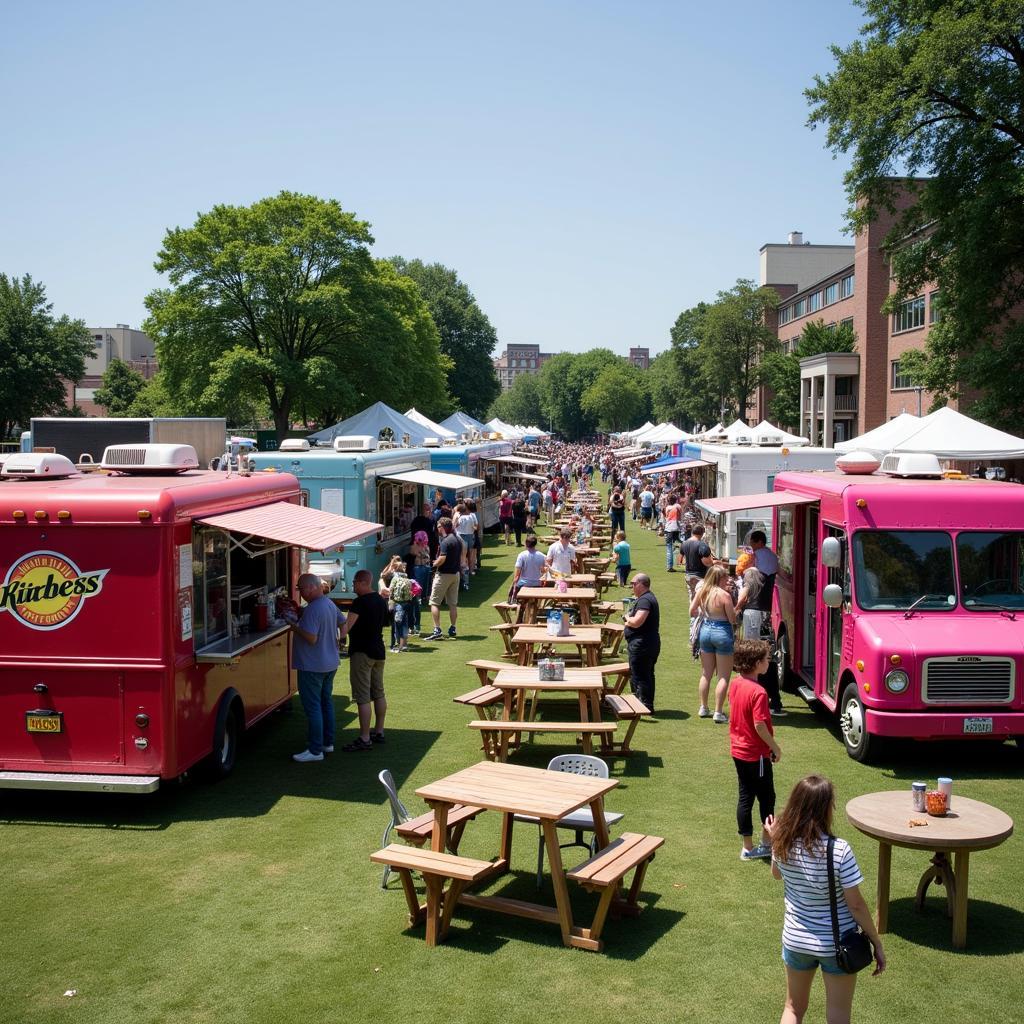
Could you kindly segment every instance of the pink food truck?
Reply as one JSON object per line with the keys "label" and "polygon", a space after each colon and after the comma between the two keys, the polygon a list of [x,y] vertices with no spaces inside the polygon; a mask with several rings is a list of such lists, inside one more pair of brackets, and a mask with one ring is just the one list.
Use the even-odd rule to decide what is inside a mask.
{"label": "pink food truck", "polygon": [[876,757],[885,738],[1014,740],[1024,750],[1024,696],[1016,681],[1024,671],[1024,486],[943,473],[934,456],[888,454],[880,464],[859,454],[838,460],[836,472],[783,472],[774,477],[773,492],[701,502],[712,513],[767,506],[774,508],[774,543],[778,561],[772,616],[780,681],[837,715],[848,754],[861,762]]}

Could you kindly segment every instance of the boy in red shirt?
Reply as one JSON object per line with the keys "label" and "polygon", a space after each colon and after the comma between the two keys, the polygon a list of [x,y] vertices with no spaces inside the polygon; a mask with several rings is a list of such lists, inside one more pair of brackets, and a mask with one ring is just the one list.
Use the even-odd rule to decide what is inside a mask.
{"label": "boy in red shirt", "polygon": [[743,640],[735,642],[734,667],[740,674],[731,681],[728,696],[730,711],[729,731],[731,752],[738,776],[739,796],[737,807],[737,822],[743,845],[740,856],[743,861],[770,858],[771,849],[763,832],[759,845],[753,846],[752,807],[756,797],[762,825],[775,811],[775,795],[772,765],[781,759],[781,750],[774,737],[767,692],[757,681],[757,676],[768,670],[770,651],[769,643],[759,640]]}

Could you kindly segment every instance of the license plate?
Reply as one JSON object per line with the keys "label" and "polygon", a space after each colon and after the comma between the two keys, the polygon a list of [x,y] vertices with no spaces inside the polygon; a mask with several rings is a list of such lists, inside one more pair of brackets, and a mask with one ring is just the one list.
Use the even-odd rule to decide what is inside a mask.
{"label": "license plate", "polygon": [[26,729],[28,733],[42,733],[57,734],[63,732],[63,723],[62,712],[26,712]]}
{"label": "license plate", "polygon": [[963,734],[985,734],[992,733],[993,729],[993,717],[968,717],[963,720]]}

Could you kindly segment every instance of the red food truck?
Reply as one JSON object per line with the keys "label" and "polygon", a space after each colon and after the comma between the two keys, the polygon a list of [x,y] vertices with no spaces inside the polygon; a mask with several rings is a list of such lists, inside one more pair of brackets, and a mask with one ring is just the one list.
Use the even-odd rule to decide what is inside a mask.
{"label": "red food truck", "polygon": [[276,615],[275,595],[292,595],[301,550],[328,550],[376,532],[380,526],[302,506],[297,479],[281,472],[242,476],[196,470],[195,450],[182,445],[126,445],[106,449],[102,472],[80,474],[62,455],[18,454],[6,459],[0,481],[0,787],[148,792],[205,761],[215,778],[232,770],[240,733],[288,700],[295,689],[290,663],[291,631]]}

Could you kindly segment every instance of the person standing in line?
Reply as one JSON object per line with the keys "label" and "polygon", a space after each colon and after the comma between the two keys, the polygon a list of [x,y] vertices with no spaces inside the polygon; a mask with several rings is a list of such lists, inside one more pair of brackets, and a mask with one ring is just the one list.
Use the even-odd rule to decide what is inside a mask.
{"label": "person standing in line", "polygon": [[753,843],[752,807],[756,798],[762,824],[774,814],[775,796],[772,766],[781,759],[781,750],[773,734],[767,692],[757,683],[756,676],[766,670],[770,655],[769,644],[759,640],[740,640],[735,644],[734,663],[738,674],[729,685],[730,721],[729,725],[730,747],[738,779],[737,824],[742,843],[740,859],[745,861],[770,858],[770,851],[765,835],[756,847]]}
{"label": "person standing in line", "polygon": [[438,532],[441,539],[439,545],[437,558],[433,562],[434,573],[430,593],[430,605],[434,628],[432,633],[425,638],[432,641],[443,639],[440,621],[440,606],[442,601],[447,605],[450,621],[448,636],[453,639],[457,636],[456,627],[461,565],[463,556],[463,545],[455,534],[451,518],[443,517],[438,523]]}
{"label": "person standing in line", "polygon": [[[724,702],[728,680],[733,666],[735,610],[733,602],[725,586],[728,577],[725,568],[716,565],[711,568],[701,583],[689,609],[691,619],[698,614],[703,617],[698,636],[701,666],[698,715],[702,718],[713,717],[714,723],[723,724],[729,721],[724,712]],[[714,716],[707,707],[711,679],[716,678]]]}
{"label": "person standing in line", "polygon": [[684,563],[687,586],[692,603],[698,586],[706,576],[708,569],[714,565],[714,559],[710,547],[704,540],[705,529],[702,524],[698,523],[693,527],[691,537],[681,545],[681,552]]}
{"label": "person standing in line", "polygon": [[300,616],[285,616],[297,638],[292,647],[292,666],[297,672],[298,693],[307,719],[307,748],[292,757],[297,763],[322,762],[326,753],[334,753],[335,718],[332,697],[334,677],[340,662],[338,639],[339,626],[344,637],[345,617],[326,595],[320,577],[306,572],[298,577],[297,586],[300,597],[307,603]]}
{"label": "person standing in line", "polygon": [[512,510],[513,502],[509,495],[508,490],[502,490],[499,502],[499,522],[503,533],[505,546],[508,546],[511,542],[511,531],[513,523],[512,514]]}
{"label": "person standing in line", "polygon": [[615,542],[613,548],[613,556],[615,560],[617,581],[619,586],[626,586],[631,568],[631,547],[627,540],[624,531],[620,530],[615,533]]}
{"label": "person standing in line", "polygon": [[640,503],[641,483],[640,479],[634,476],[630,479],[631,502],[631,512],[633,522],[637,521],[640,510]]}
{"label": "person standing in line", "polygon": [[675,572],[674,563],[677,543],[680,536],[680,522],[681,510],[675,493],[670,493],[664,511],[664,532],[666,551],[666,571]]}
{"label": "person standing in line", "polygon": [[476,574],[480,567],[482,560],[482,525],[476,499],[467,498],[464,502],[468,512],[473,515],[476,526],[472,541],[472,545],[474,553],[471,574]]}
{"label": "person standing in line", "polygon": [[649,482],[644,485],[644,487],[640,494],[640,505],[641,529],[651,530],[653,523],[655,500],[655,496]]}
{"label": "person standing in line", "polygon": [[[810,991],[817,968],[821,968],[825,988],[826,1018],[829,1024],[849,1024],[857,975],[844,973],[836,961],[831,918],[827,857],[835,806],[835,791],[830,779],[810,774],[795,785],[778,819],[769,818],[764,827],[771,841],[773,877],[783,880],[785,909],[782,939],[782,957],[786,972],[786,998],[780,1024],[802,1024],[808,1008]],[[841,892],[836,894],[838,925],[841,934],[858,924],[873,947],[875,962],[873,977],[882,974],[888,965],[886,955],[871,913],[859,887],[864,878],[848,842],[835,837],[833,851],[834,875]]]}
{"label": "person standing in line", "polygon": [[624,635],[627,645],[632,691],[651,713],[655,713],[655,668],[660,652],[660,611],[657,599],[650,589],[650,577],[645,573],[639,572],[633,577],[632,586],[635,600],[630,614],[624,617],[625,630]]}
{"label": "person standing in line", "polygon": [[420,589],[419,595],[414,596],[412,621],[410,632],[419,637],[421,629],[422,605],[428,598],[430,588],[431,568],[431,560],[428,537],[425,531],[421,530],[415,533],[407,558],[407,569],[410,576],[418,585]]}
{"label": "person standing in line", "polygon": [[625,535],[625,508],[626,504],[620,487],[615,486],[609,498],[608,507],[611,525],[611,529],[613,534],[621,531]]}
{"label": "person standing in line", "polygon": [[431,558],[436,557],[437,542],[436,523],[431,502],[424,502],[420,514],[413,519],[410,524],[410,538],[412,542],[420,531],[425,533]]}
{"label": "person standing in line", "polygon": [[515,535],[515,542],[517,547],[522,547],[522,536],[527,524],[527,505],[525,496],[521,490],[517,490],[513,499],[512,506],[512,511],[513,527]]}
{"label": "person standing in line", "polygon": [[[341,748],[345,752],[358,752],[371,750],[374,744],[384,742],[384,725],[387,707],[383,682],[386,655],[382,632],[388,621],[388,605],[386,600],[373,590],[372,573],[362,568],[353,577],[353,588],[356,595],[341,631],[349,640],[349,669],[352,697],[357,706],[360,733],[356,739]],[[374,729],[371,733],[371,717]]]}
{"label": "person standing in line", "polygon": [[[736,605],[737,616],[742,625],[742,635],[745,640],[761,640],[763,623],[768,614],[757,607],[764,587],[765,578],[755,565],[751,564],[742,572],[740,588]],[[786,717],[787,713],[782,705],[777,669],[775,665],[770,664],[768,670],[758,681],[767,690],[772,718]]]}
{"label": "person standing in line", "polygon": [[541,494],[536,483],[532,483],[530,487],[527,501],[528,509],[527,530],[530,531],[534,530],[538,523],[541,504]]}
{"label": "person standing in line", "polygon": [[464,502],[459,502],[456,506],[453,522],[455,531],[464,549],[464,560],[462,568],[462,584],[464,590],[469,590],[469,579],[475,565],[475,539],[477,527],[477,518],[475,514],[470,512]]}

